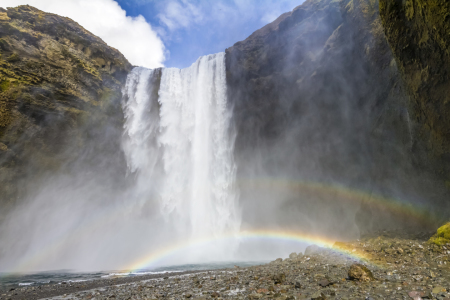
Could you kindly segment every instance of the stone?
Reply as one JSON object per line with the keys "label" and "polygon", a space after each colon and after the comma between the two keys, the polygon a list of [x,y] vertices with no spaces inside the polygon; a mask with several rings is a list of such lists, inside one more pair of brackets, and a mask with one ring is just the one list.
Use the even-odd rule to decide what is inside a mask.
{"label": "stone", "polygon": [[412,292],[408,292],[408,296],[415,300],[421,300],[424,295],[425,297],[425,293],[424,292],[414,291],[410,291]]}
{"label": "stone", "polygon": [[284,260],[282,258],[278,258],[274,261],[272,262],[274,263],[280,263]]}
{"label": "stone", "polygon": [[270,291],[264,288],[260,288],[262,289],[258,289],[256,292],[259,294],[265,294],[269,292]]}
{"label": "stone", "polygon": [[325,300],[327,299],[325,295],[326,294],[321,293],[323,292],[318,291],[316,292],[315,293],[311,295],[311,300]]}
{"label": "stone", "polygon": [[216,292],[212,292],[211,295],[212,298],[216,298],[220,297],[220,294]]}
{"label": "stone", "polygon": [[273,280],[275,284],[281,284],[285,281],[286,277],[287,276],[283,273],[280,273],[272,276],[272,280]]}
{"label": "stone", "polygon": [[294,252],[290,254],[289,257],[291,259],[295,259],[299,256]]}
{"label": "stone", "polygon": [[330,285],[331,283],[326,279],[324,279],[320,281],[319,282],[318,284],[322,287],[326,287]]}
{"label": "stone", "polygon": [[361,264],[353,264],[350,268],[348,272],[348,275],[351,280],[354,280],[366,282],[374,280],[374,277],[371,271],[365,266]]}
{"label": "stone", "polygon": [[305,255],[308,255],[315,254],[321,251],[321,247],[320,247],[316,245],[312,245],[308,246],[305,250]]}
{"label": "stone", "polygon": [[432,291],[433,294],[441,294],[446,292],[447,291],[446,288],[445,288],[441,286],[437,286],[433,288]]}

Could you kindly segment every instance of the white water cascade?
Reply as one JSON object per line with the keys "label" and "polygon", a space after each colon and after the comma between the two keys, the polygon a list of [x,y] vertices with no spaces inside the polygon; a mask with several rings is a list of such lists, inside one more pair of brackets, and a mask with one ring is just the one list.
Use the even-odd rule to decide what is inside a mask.
{"label": "white water cascade", "polygon": [[230,127],[231,112],[227,104],[225,68],[225,53],[200,57],[192,66],[182,70],[173,68],[150,70],[143,68],[135,68],[128,77],[125,89],[123,107],[126,120],[124,128],[123,148],[126,156],[129,171],[136,176],[135,192],[137,203],[144,205],[150,202],[158,207],[159,214],[163,216],[167,227],[173,228],[173,236],[192,239],[209,239],[237,233],[240,227],[240,213],[237,206],[238,196],[235,184],[236,168],[233,157],[234,135]]}

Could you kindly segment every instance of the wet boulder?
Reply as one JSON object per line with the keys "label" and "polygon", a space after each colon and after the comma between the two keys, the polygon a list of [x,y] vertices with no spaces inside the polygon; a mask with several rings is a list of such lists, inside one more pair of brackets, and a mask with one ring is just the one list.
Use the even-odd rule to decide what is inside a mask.
{"label": "wet boulder", "polygon": [[322,248],[316,245],[312,245],[308,246],[305,250],[305,255],[308,255],[320,253],[322,250]]}
{"label": "wet boulder", "polygon": [[311,297],[311,300],[325,300],[327,299],[324,293],[323,293],[319,291],[315,292]]}
{"label": "wet boulder", "polygon": [[272,276],[272,280],[273,280],[275,284],[281,284],[285,281],[286,277],[287,276],[283,273],[278,273],[280,274],[276,274]]}
{"label": "wet boulder", "polygon": [[361,264],[353,264],[350,268],[348,272],[348,275],[351,280],[361,281],[363,282],[367,282],[371,281],[375,279],[371,271],[365,266]]}

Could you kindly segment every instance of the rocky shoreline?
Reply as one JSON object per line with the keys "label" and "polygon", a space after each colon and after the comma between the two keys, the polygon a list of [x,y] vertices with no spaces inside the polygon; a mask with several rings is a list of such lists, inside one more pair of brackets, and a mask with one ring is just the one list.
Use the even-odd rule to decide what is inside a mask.
{"label": "rocky shoreline", "polygon": [[347,243],[336,243],[333,250],[312,246],[308,247],[304,254],[292,253],[289,258],[276,260],[268,264],[257,266],[219,270],[161,274],[135,277],[95,280],[91,282],[42,286],[37,288],[26,287],[0,294],[0,299],[287,299],[415,299],[431,299],[446,300],[450,299],[450,244],[438,245],[424,239],[412,238],[399,238],[383,235],[376,237],[365,238]]}
{"label": "rocky shoreline", "polygon": [[60,284],[49,284],[45,285],[15,288],[11,288],[7,290],[0,290],[0,299],[28,300],[41,299],[46,299],[57,296],[73,294],[81,291],[85,291],[115,286],[153,279],[158,279],[177,275],[194,274],[203,272],[205,271],[187,271],[185,272],[170,272],[158,274],[149,274],[140,276],[124,277],[121,276],[97,279],[89,280],[81,282],[63,282]]}

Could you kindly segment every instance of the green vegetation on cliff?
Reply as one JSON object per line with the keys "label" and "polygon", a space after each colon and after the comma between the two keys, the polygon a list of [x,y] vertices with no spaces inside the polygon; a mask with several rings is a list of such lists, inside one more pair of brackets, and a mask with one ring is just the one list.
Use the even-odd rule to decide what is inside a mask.
{"label": "green vegetation on cliff", "polygon": [[447,223],[439,228],[434,236],[430,238],[429,242],[433,243],[439,246],[442,246],[450,243],[450,223]]}
{"label": "green vegetation on cliff", "polygon": [[[121,89],[132,66],[121,53],[114,49],[70,19],[44,12],[27,5],[4,10],[0,8],[0,170],[0,202],[12,204],[24,190],[17,188],[25,178],[56,169],[77,156],[77,151],[83,151],[84,143],[88,135],[92,137],[92,130],[96,130],[107,121],[117,127],[121,126],[121,111],[120,107]],[[68,145],[74,143],[78,146],[70,148],[73,153],[68,156],[63,152]],[[114,115],[120,116],[116,118],[108,118]]]}

